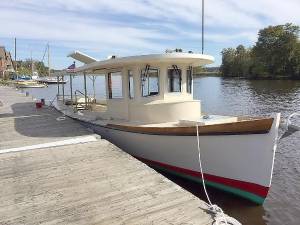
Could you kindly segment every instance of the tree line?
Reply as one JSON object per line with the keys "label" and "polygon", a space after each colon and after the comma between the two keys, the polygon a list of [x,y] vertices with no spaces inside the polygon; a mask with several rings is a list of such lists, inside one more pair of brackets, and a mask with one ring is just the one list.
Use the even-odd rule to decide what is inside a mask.
{"label": "tree line", "polygon": [[222,59],[222,63],[220,70],[223,77],[240,77],[256,79],[263,78],[273,78],[275,79],[279,78],[300,79],[300,47],[299,34],[300,30],[299,26],[289,23],[284,25],[270,26],[259,31],[257,41],[253,47],[247,48],[242,45],[240,45],[235,48],[226,48],[221,51]]}
{"label": "tree line", "polygon": [[27,59],[23,61],[17,61],[17,73],[20,75],[31,75],[33,69],[33,72],[38,72],[39,76],[47,76],[48,74],[48,67],[45,66],[43,62],[39,61],[32,61],[29,59]]}

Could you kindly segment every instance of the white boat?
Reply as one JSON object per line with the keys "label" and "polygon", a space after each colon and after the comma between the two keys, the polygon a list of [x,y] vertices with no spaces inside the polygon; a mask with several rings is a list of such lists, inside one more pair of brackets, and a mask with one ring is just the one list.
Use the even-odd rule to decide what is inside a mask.
{"label": "white boat", "polygon": [[17,88],[43,88],[48,86],[46,84],[42,84],[37,82],[34,80],[24,80],[22,81],[20,80],[15,83],[15,84]]}
{"label": "white boat", "polygon": [[59,79],[56,77],[38,77],[40,78],[36,79],[39,83],[54,84],[64,84],[68,81],[66,80]]}
{"label": "white boat", "polygon": [[104,75],[106,82],[106,101],[99,102],[99,100],[89,101],[90,97],[85,95],[85,110],[74,112],[73,106],[66,106],[60,100],[58,106],[67,115],[78,120],[131,155],[148,164],[159,169],[199,182],[201,181],[198,157],[196,124],[198,125],[201,154],[205,180],[206,184],[243,197],[260,204],[264,202],[271,184],[274,160],[280,115],[265,118],[244,116],[238,117],[233,116],[203,115],[201,109],[201,101],[193,99],[192,74],[192,67],[209,64],[215,60],[212,56],[199,54],[174,52],[170,53],[145,55],[119,58],[113,57],[107,60],[92,62],[76,69],[75,72],[79,75]]}

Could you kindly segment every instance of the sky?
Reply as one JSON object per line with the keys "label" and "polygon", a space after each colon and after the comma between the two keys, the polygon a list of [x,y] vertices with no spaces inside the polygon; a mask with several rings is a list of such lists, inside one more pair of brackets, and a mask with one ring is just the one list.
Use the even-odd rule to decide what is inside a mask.
{"label": "sky", "polygon": [[[17,37],[17,59],[24,59],[32,57],[36,60],[42,60],[46,45],[50,44],[50,64],[52,68],[61,69],[68,67],[74,61],[66,55],[75,50],[79,50],[100,60],[105,59],[110,55],[125,56],[142,54],[163,53],[167,49],[181,48],[185,51],[201,52],[201,0],[186,0],[182,1],[176,0],[0,0],[0,46],[4,45],[8,51],[14,52],[14,38]],[[232,47],[242,44],[248,47],[254,45],[257,38],[258,30],[270,25],[284,24],[290,22],[300,25],[300,0],[206,0],[205,5],[205,53],[214,56],[216,60],[213,66],[221,65],[221,52],[223,48]]]}

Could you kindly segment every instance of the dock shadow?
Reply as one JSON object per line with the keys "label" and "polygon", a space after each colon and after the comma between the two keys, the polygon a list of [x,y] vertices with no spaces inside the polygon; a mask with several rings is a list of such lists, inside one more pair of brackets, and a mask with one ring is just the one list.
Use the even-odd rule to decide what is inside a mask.
{"label": "dock shadow", "polygon": [[11,114],[2,114],[3,117],[10,117],[14,119],[14,127],[16,132],[24,136],[33,137],[70,137],[86,135],[91,133],[83,126],[72,119],[64,116],[54,108],[45,106],[39,109],[36,108],[35,103],[31,102],[26,102],[24,103],[16,103],[11,106],[13,113]]}

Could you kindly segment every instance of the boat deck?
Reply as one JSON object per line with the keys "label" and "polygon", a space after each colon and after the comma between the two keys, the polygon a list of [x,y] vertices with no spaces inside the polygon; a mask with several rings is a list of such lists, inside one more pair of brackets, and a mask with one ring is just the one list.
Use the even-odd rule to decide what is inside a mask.
{"label": "boat deck", "polygon": [[[122,151],[107,141],[97,138],[91,139],[85,143],[70,144],[66,145],[66,140],[82,139],[86,137],[96,137],[90,132],[71,119],[62,117],[57,111],[49,108],[36,109],[31,98],[17,93],[13,89],[0,86],[0,100],[3,104],[0,108],[0,183],[1,187],[0,202],[0,224],[22,224],[31,225],[39,224],[56,225],[75,224],[79,225],[98,224],[193,224],[204,225],[213,223],[213,217],[206,212],[207,207],[203,202],[142,163]],[[52,143],[61,144],[55,147]]]}

